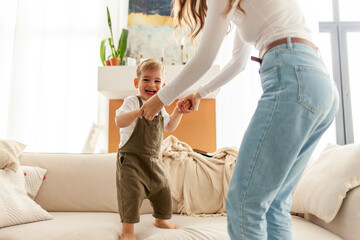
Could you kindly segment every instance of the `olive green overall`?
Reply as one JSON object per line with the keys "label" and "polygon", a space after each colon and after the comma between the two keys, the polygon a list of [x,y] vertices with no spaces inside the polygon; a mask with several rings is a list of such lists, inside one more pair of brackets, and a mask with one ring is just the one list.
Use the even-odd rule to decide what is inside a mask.
{"label": "olive green overall", "polygon": [[[116,172],[117,182],[117,193],[119,213],[121,218],[121,222],[130,223],[136,223],[140,221],[139,212],[142,202],[145,198],[149,199],[153,207],[153,217],[161,219],[170,219],[172,211],[172,202],[169,184],[165,174],[164,166],[159,158],[159,154],[162,140],[164,127],[163,119],[161,112],[151,121],[144,118],[138,118],[133,132],[128,141],[118,150],[117,159],[117,168]],[[142,102],[139,96],[138,98],[141,108]]]}

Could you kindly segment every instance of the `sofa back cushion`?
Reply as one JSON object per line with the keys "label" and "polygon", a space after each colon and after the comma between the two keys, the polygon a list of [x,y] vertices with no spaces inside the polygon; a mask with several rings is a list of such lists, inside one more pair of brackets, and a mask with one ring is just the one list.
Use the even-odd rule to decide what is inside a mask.
{"label": "sofa back cushion", "polygon": [[118,212],[117,198],[115,177],[116,171],[116,153],[102,154],[75,154],[41,153],[25,153],[19,158],[21,165],[29,166],[36,166],[47,169],[46,177],[35,199],[35,201],[47,211],[75,211],[114,212]]}

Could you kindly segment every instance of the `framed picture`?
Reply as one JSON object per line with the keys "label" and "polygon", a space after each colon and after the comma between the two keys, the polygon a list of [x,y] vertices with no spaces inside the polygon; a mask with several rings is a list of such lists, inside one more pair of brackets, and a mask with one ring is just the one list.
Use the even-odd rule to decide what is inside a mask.
{"label": "framed picture", "polygon": [[176,38],[173,32],[174,21],[171,16],[172,4],[172,0],[129,0],[128,24],[129,34],[128,39],[127,56],[139,59],[141,55],[144,58],[154,58],[159,60],[163,60],[164,64],[170,65],[177,64],[175,65],[184,64],[193,54],[194,50],[190,43],[184,41],[184,37]]}

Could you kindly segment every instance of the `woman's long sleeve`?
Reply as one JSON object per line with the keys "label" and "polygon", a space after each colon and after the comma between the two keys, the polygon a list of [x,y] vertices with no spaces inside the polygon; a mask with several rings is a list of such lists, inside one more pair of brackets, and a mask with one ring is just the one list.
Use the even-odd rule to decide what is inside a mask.
{"label": "woman's long sleeve", "polygon": [[208,10],[201,38],[199,42],[199,46],[192,59],[186,64],[181,72],[168,84],[162,89],[157,94],[159,98],[165,105],[169,105],[182,93],[202,77],[209,69],[212,65],[220,48],[222,42],[226,34],[229,23],[229,15],[224,16],[223,12],[227,5],[227,1],[217,0],[208,0]]}
{"label": "woman's long sleeve", "polygon": [[221,70],[219,74],[210,81],[203,85],[199,89],[199,93],[201,97],[204,97],[227,83],[231,80],[238,74],[244,70],[248,61],[250,55],[251,47],[250,45],[246,43],[241,40],[238,32],[235,33],[233,48],[232,57],[225,67]]}

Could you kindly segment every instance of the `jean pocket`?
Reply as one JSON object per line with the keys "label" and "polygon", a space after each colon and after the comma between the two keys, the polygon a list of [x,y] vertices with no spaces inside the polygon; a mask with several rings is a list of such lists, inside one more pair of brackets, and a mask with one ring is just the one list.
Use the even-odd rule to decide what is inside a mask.
{"label": "jean pocket", "polygon": [[323,69],[314,67],[299,66],[295,66],[295,70],[298,82],[298,103],[300,104],[312,112],[316,114],[321,113],[328,110],[332,105],[332,98],[333,94],[332,89],[332,84],[328,74]]}

